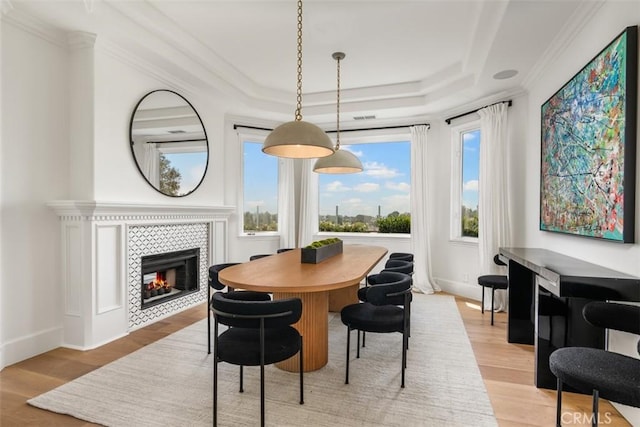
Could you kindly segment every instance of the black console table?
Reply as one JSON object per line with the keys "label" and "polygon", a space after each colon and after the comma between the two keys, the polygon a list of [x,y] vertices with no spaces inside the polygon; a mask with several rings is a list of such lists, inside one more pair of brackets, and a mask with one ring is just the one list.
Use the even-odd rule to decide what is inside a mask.
{"label": "black console table", "polygon": [[535,344],[535,383],[538,388],[556,389],[556,378],[550,371],[548,362],[549,356],[555,349],[567,346],[580,346],[598,348],[605,348],[605,334],[603,330],[589,325],[582,316],[582,307],[591,300],[640,301],[640,278],[629,275],[544,249],[532,248],[500,248],[499,253],[501,259],[508,264],[509,292],[508,317],[508,343]]}

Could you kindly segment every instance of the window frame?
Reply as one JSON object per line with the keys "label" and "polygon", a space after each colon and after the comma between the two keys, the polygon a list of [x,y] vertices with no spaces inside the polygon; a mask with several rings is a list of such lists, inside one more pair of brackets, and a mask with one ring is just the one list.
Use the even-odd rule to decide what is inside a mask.
{"label": "window frame", "polygon": [[478,119],[451,127],[451,173],[450,204],[450,233],[449,240],[455,242],[471,244],[478,244],[478,237],[462,236],[462,209],[463,203],[462,199],[463,189],[463,155],[464,149],[462,136],[466,133],[477,130],[480,131],[480,120]]}
{"label": "window frame", "polygon": [[[408,142],[411,146],[412,142],[410,128],[409,126],[402,128],[359,130],[349,131],[348,134],[340,133],[341,145],[355,146],[363,144],[390,143]],[[349,237],[375,238],[388,237],[403,237],[410,238],[412,233],[390,233],[368,232],[331,232],[319,230],[320,218],[320,179],[315,187],[317,202],[317,225],[316,234],[319,236],[327,235]],[[329,132],[335,144],[334,132]],[[412,150],[410,150],[409,168],[411,168],[411,155]],[[409,170],[409,180],[411,183],[411,169]],[[408,210],[411,215],[411,203]],[[333,175],[338,178],[341,175]]]}

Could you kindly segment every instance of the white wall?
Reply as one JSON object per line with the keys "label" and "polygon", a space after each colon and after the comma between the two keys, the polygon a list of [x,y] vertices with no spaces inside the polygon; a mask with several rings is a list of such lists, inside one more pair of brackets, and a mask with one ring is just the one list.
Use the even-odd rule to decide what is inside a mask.
{"label": "white wall", "polygon": [[[103,201],[124,201],[148,203],[203,205],[222,205],[224,192],[223,151],[223,115],[220,108],[224,105],[224,97],[210,99],[198,94],[170,80],[170,77],[144,71],[144,64],[126,63],[107,48],[102,47],[99,36],[96,43],[95,128],[94,164],[95,178],[95,199]],[[207,134],[209,146],[209,163],[205,178],[199,189],[186,197],[168,197],[158,192],[148,184],[138,170],[130,149],[129,126],[131,116],[138,101],[149,92],[158,89],[171,89],[181,94],[191,103],[201,117]]]}
{"label": "white wall", "polygon": [[[636,276],[640,276],[640,225],[638,221],[640,217],[640,172],[636,178],[636,244],[622,244],[539,231],[540,110],[540,106],[625,28],[640,23],[640,3],[631,2],[607,2],[596,13],[549,62],[529,89],[529,101],[527,143],[522,164],[525,170],[526,179],[520,191],[525,195],[523,217],[520,226],[524,231],[524,246],[545,248]],[[634,357],[639,357],[636,349],[637,337],[613,333],[609,349],[624,352]],[[620,404],[621,413],[634,425],[640,425],[640,409],[623,409]],[[640,149],[637,153],[636,165],[640,165]]]}
{"label": "white wall", "polygon": [[[524,165],[527,177],[523,192],[526,196],[524,203],[525,208],[522,226],[525,231],[524,239],[527,246],[546,248],[640,277],[640,228],[636,219],[636,244],[622,244],[539,231],[539,179],[540,157],[540,106],[613,39],[628,25],[637,25],[640,21],[640,6],[635,2],[614,2],[605,4],[572,40],[563,50],[558,53],[530,88],[530,105],[527,121],[533,125],[529,127]],[[636,177],[636,218],[640,217],[640,172]],[[635,163],[640,165],[640,149]]]}
{"label": "white wall", "polygon": [[4,358],[3,363],[9,364],[57,346],[60,342],[61,304],[58,255],[60,246],[58,218],[44,205],[48,201],[64,197],[68,184],[68,53],[65,46],[24,31],[4,21],[2,27],[2,152],[0,157],[2,228],[1,251],[0,290],[2,301],[0,325]]}
{"label": "white wall", "polygon": [[[98,34],[94,47],[85,39],[81,40],[83,52],[76,50],[78,40],[66,34],[56,34],[16,24],[3,18],[2,32],[2,135],[0,181],[2,239],[0,249],[0,329],[0,368],[59,346],[61,342],[62,312],[60,265],[60,226],[58,216],[45,204],[50,201],[74,198],[88,198],[100,201],[217,206],[223,204],[224,180],[223,96],[205,96],[189,90],[188,85],[147,67],[133,58],[126,58],[102,44]],[[210,160],[205,180],[196,192],[183,198],[166,197],[148,185],[136,167],[129,146],[129,121],[134,107],[142,96],[154,89],[171,89],[183,94],[200,114],[209,137]],[[82,111],[75,102],[93,102]]]}

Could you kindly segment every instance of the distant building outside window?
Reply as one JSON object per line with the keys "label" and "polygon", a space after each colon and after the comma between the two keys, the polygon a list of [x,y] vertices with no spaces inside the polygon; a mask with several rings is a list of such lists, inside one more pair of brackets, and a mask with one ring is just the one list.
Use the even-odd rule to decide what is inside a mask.
{"label": "distant building outside window", "polygon": [[319,232],[391,233],[410,233],[411,146],[409,141],[390,142],[356,143],[349,145],[341,145],[340,149],[349,150],[359,157],[364,167],[363,172],[355,174],[319,174]]}
{"label": "distant building outside window", "polygon": [[262,141],[243,141],[243,207],[242,230],[249,234],[267,232],[278,232],[278,157],[267,155],[262,152]]}

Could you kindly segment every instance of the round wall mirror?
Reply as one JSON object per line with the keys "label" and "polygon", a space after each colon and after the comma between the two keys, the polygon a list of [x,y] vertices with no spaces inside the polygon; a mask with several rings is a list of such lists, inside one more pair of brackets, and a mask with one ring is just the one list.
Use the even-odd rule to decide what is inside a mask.
{"label": "round wall mirror", "polygon": [[186,196],[196,190],[204,178],[208,163],[208,142],[205,129],[199,115],[190,103],[178,93],[168,90],[156,90],[145,95],[138,103],[131,117],[130,130],[131,149],[138,168],[148,183],[159,192],[167,196],[178,197]]}

